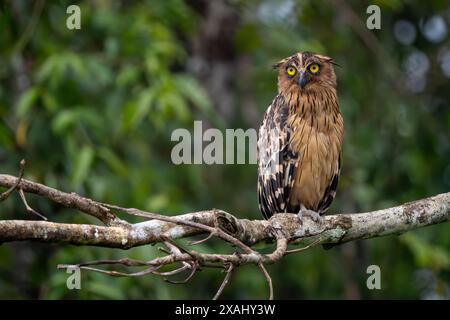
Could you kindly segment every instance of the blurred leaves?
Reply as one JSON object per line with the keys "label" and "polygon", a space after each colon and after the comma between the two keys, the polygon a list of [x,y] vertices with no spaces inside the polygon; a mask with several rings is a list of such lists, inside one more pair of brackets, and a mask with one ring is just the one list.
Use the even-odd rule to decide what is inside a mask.
{"label": "blurred leaves", "polygon": [[[172,130],[179,128],[192,130],[193,120],[203,120],[203,128],[256,128],[276,92],[276,75],[270,67],[273,63],[299,50],[316,51],[333,57],[342,67],[336,68],[339,98],[346,125],[342,172],[337,199],[329,212],[355,212],[386,207],[450,190],[450,113],[448,79],[442,69],[442,53],[450,47],[449,37],[431,44],[423,34],[421,24],[431,16],[441,15],[448,29],[450,8],[447,1],[435,1],[425,4],[416,0],[406,6],[400,1],[375,1],[382,9],[382,30],[355,29],[355,16],[365,22],[367,5],[361,2],[270,0],[234,1],[80,1],[83,29],[74,32],[65,28],[67,0],[46,3],[33,28],[29,28],[30,18],[36,10],[33,2],[17,0],[0,3],[0,158],[3,173],[16,174],[18,160],[27,159],[26,176],[69,192],[74,191],[102,201],[169,214],[175,214],[215,207],[229,211],[243,218],[260,218],[256,197],[256,167],[252,165],[203,166],[197,165],[174,166],[170,160]],[[371,240],[325,251],[318,248],[298,255],[292,255],[270,268],[278,298],[419,298],[425,290],[415,283],[414,274],[421,268],[429,269],[437,283],[449,287],[450,240],[448,223],[400,236]],[[82,272],[82,290],[72,292],[65,287],[68,274],[55,268],[56,264],[131,256],[138,259],[148,259],[158,254],[155,247],[135,248],[127,251],[21,243],[0,246],[0,298],[166,299],[177,298],[207,298],[213,295],[224,276],[215,270],[204,270],[190,284],[176,287],[150,276],[138,279],[115,278]],[[266,298],[267,284],[255,268],[245,267],[237,271],[223,296],[227,298]],[[30,202],[52,220],[79,223],[94,223],[90,218],[31,197]],[[407,60],[418,51],[430,64],[422,75],[423,88],[408,89]],[[392,33],[397,20],[408,20],[417,31],[417,38],[408,45],[401,44]],[[383,289],[378,292],[367,290],[365,269],[371,264],[381,265]],[[212,42],[212,30],[217,23],[226,23],[233,40],[228,48],[220,41]],[[217,96],[231,98],[234,117],[224,118],[211,102]],[[2,205],[9,218],[22,218],[25,213],[18,199],[12,197]],[[217,2],[237,15],[235,31],[229,20],[218,18]],[[214,242],[202,245],[201,250],[230,250],[229,246]],[[233,78],[224,82],[221,68],[234,71]],[[378,43],[367,47],[367,38]],[[259,249],[268,250],[270,245],[260,244]],[[143,221],[135,217],[123,217],[133,221]],[[348,8],[354,13],[353,18],[346,13]],[[28,42],[17,44],[24,36]]]}
{"label": "blurred leaves", "polygon": [[432,269],[436,271],[446,270],[450,270],[450,255],[447,249],[441,246],[437,245],[433,245],[428,243],[413,233],[409,233],[401,236],[400,238],[403,243],[410,249],[416,261],[416,264],[420,267],[427,267]]}

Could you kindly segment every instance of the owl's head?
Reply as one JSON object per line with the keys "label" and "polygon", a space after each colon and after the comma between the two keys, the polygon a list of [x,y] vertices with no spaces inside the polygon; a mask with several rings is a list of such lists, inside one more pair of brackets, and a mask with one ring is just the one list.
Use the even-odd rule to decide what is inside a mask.
{"label": "owl's head", "polygon": [[273,67],[278,70],[278,86],[279,92],[288,92],[294,90],[299,90],[305,92],[327,88],[336,88],[336,76],[334,70],[334,66],[335,64],[332,58],[306,51],[297,53],[278,62]]}

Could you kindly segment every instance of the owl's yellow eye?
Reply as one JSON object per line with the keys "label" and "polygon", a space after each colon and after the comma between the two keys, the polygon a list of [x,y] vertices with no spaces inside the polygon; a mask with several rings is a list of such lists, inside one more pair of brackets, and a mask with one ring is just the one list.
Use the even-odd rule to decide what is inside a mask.
{"label": "owl's yellow eye", "polygon": [[297,71],[294,67],[290,66],[292,67],[288,67],[286,70],[286,71],[289,76],[294,76],[296,73]]}
{"label": "owl's yellow eye", "polygon": [[319,65],[317,64],[313,64],[309,66],[309,71],[312,73],[317,73],[319,70]]}

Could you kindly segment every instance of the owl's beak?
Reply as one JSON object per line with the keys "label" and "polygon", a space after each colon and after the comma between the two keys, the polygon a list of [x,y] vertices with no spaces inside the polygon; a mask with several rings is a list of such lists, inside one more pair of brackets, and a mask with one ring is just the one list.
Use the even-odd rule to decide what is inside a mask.
{"label": "owl's beak", "polygon": [[304,88],[309,81],[309,77],[305,70],[300,70],[299,75],[299,84],[302,90]]}

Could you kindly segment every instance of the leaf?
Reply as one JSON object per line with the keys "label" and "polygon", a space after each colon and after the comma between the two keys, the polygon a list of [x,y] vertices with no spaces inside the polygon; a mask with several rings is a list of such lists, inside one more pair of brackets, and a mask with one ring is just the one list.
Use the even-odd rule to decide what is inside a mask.
{"label": "leaf", "polygon": [[1,122],[0,123],[0,144],[1,148],[12,150],[14,146],[13,137],[10,130]]}
{"label": "leaf", "polygon": [[[83,60],[81,56],[73,53],[67,53],[62,56],[62,58],[60,62],[62,66],[62,70],[68,72],[72,71],[74,76],[79,78],[79,80],[84,80],[88,81],[91,80],[89,76],[90,75],[85,60]],[[86,61],[89,62],[89,60]]]}
{"label": "leaf", "polygon": [[105,147],[102,147],[98,149],[97,153],[100,158],[107,163],[110,168],[114,170],[117,174],[121,176],[126,177],[128,173],[128,170],[126,166],[122,161],[117,155],[113,153],[113,151]]}
{"label": "leaf", "polygon": [[66,130],[70,126],[77,121],[79,117],[79,113],[74,110],[64,110],[60,112],[59,112],[52,122],[52,128],[56,133],[60,133]]}
{"label": "leaf", "polygon": [[153,196],[152,196],[147,199],[145,207],[146,208],[150,211],[157,211],[164,210],[168,206],[170,201],[169,200],[167,196],[167,194],[158,194]]}
{"label": "leaf", "polygon": [[73,187],[75,189],[81,186],[81,185],[88,175],[92,164],[94,159],[94,150],[89,146],[84,146],[79,153],[75,155],[71,182]]}
{"label": "leaf", "polygon": [[153,89],[149,89],[142,92],[139,97],[137,102],[131,102],[127,104],[124,110],[124,115],[123,126],[125,130],[129,130],[130,128],[134,128],[138,126],[142,120],[146,117],[150,110],[154,99],[155,94]]}
{"label": "leaf", "polygon": [[450,267],[450,257],[447,251],[442,247],[435,245],[430,244],[418,236],[413,233],[408,233],[401,236],[400,240],[409,247],[415,258],[417,264],[421,267],[428,267],[432,268],[436,270],[444,269],[448,270]]}
{"label": "leaf", "polygon": [[166,94],[162,100],[163,101],[161,111],[163,111],[166,115],[170,115],[173,112],[177,117],[180,121],[188,121],[190,118],[190,114],[187,106],[185,101],[181,96],[174,92],[170,94]]}
{"label": "leaf", "polygon": [[29,89],[21,96],[21,97],[18,103],[17,109],[16,112],[18,118],[22,118],[26,115],[27,115],[31,108],[38,98],[41,92],[40,88],[38,87],[33,87]]}
{"label": "leaf", "polygon": [[58,103],[54,96],[49,92],[45,92],[45,90],[42,94],[42,99],[43,105],[48,111],[53,112],[57,110],[59,106],[58,107]]}
{"label": "leaf", "polygon": [[202,86],[193,78],[186,75],[180,75],[175,77],[176,86],[179,89],[183,96],[187,98],[193,105],[199,109],[204,112],[210,112],[212,109],[212,105],[209,99],[207,94]]}
{"label": "leaf", "polygon": [[53,55],[47,58],[36,73],[37,77],[36,76],[37,81],[41,82],[49,79],[54,72],[57,65],[58,60],[57,56]]}
{"label": "leaf", "polygon": [[118,86],[125,86],[132,83],[137,81],[139,75],[139,71],[137,67],[133,65],[126,65],[126,66],[122,68],[116,78],[116,83],[117,81]]}

